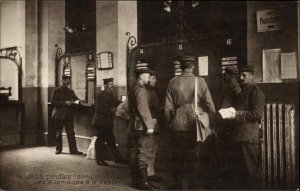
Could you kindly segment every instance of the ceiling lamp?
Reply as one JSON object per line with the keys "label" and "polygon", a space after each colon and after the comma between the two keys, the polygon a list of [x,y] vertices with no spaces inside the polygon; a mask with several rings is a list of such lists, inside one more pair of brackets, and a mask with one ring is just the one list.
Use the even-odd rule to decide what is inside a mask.
{"label": "ceiling lamp", "polygon": [[[167,12],[171,12],[171,8],[172,0],[167,0],[165,1],[164,2],[164,10]],[[192,7],[193,8],[194,8],[198,6],[199,5],[199,1],[193,0],[192,1],[191,5]]]}
{"label": "ceiling lamp", "polygon": [[173,1],[170,0],[168,0],[164,2],[164,10],[167,12],[171,12],[171,2]]}
{"label": "ceiling lamp", "polygon": [[192,7],[194,8],[198,6],[199,5],[199,1],[192,1]]}

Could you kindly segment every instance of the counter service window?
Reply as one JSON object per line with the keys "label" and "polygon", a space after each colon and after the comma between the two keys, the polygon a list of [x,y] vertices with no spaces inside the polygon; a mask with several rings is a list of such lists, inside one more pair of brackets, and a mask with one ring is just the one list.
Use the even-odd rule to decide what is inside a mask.
{"label": "counter service window", "polygon": [[72,66],[71,83],[71,87],[80,100],[86,100],[87,91],[86,76],[86,62],[87,62],[85,54],[80,56],[72,56],[70,60],[71,68]]}
{"label": "counter service window", "polygon": [[22,100],[22,59],[19,51],[19,47],[8,47],[10,48],[6,48],[0,49],[0,88],[1,86],[3,91],[4,90],[9,88],[11,92],[11,93],[7,94],[4,92],[1,92],[7,96],[9,94],[8,99],[11,100],[18,101]]}
{"label": "counter service window", "polygon": [[77,95],[80,100],[85,100],[89,104],[94,104],[95,94],[96,64],[94,60],[94,54],[90,52],[88,53],[81,53],[69,54],[65,54],[59,57],[63,59],[56,59],[59,61],[57,69],[57,78],[58,86],[62,85],[61,84],[61,76],[63,75],[70,76],[71,78],[70,88],[74,90],[75,94]]}

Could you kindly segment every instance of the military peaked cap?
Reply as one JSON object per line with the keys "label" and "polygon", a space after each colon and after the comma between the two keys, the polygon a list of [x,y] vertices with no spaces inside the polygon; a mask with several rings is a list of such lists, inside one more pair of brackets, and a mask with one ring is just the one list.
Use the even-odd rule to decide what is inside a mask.
{"label": "military peaked cap", "polygon": [[62,80],[68,79],[72,78],[70,76],[66,75],[62,75]]}
{"label": "military peaked cap", "polygon": [[247,72],[254,73],[254,67],[252,65],[249,65],[241,67],[240,72]]}
{"label": "military peaked cap", "polygon": [[108,79],[103,79],[104,84],[106,84],[110,82],[113,82],[113,78],[106,78]]}
{"label": "military peaked cap", "polygon": [[149,68],[139,68],[141,69],[136,69],[135,72],[136,75],[139,75],[145,73],[149,73],[150,75],[151,71]]}
{"label": "military peaked cap", "polygon": [[227,66],[225,69],[225,73],[232,75],[238,75],[239,73],[238,69],[236,68],[238,67],[231,66]]}

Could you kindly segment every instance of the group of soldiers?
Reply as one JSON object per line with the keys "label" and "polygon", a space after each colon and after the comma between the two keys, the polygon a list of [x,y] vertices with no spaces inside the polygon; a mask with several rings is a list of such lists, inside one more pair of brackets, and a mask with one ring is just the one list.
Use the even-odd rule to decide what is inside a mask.
{"label": "group of soldiers", "polygon": [[[219,95],[222,103],[220,107],[216,109],[208,87],[204,79],[194,75],[195,61],[194,56],[183,56],[179,58],[182,74],[170,80],[166,92],[164,111],[166,122],[163,126],[168,127],[171,140],[172,150],[173,176],[174,184],[168,188],[174,190],[199,188],[199,184],[205,188],[210,184],[220,184],[222,189],[263,189],[263,183],[260,171],[259,132],[259,124],[264,111],[265,99],[263,92],[255,83],[253,66],[243,66],[238,70],[228,67],[223,75],[223,93]],[[162,180],[154,172],[154,162],[158,141],[158,131],[159,127],[158,116],[160,112],[158,98],[154,88],[156,81],[155,72],[147,68],[136,68],[136,82],[128,93],[128,99],[120,105],[119,101],[113,96],[113,79],[104,79],[104,90],[97,97],[95,112],[92,122],[97,131],[96,151],[97,159],[97,164],[107,166],[102,153],[106,143],[111,149],[117,163],[125,164],[126,162],[121,156],[116,146],[112,128],[113,124],[113,117],[119,104],[117,113],[123,113],[129,121],[128,145],[130,149],[129,162],[132,180],[132,187],[143,190],[156,190],[160,188],[152,184],[148,180]],[[194,110],[193,105],[197,107],[200,115],[204,113],[208,114],[212,133],[202,142],[197,141],[197,129],[195,121],[190,121],[190,116]],[[56,154],[60,154],[62,149],[61,142],[61,131],[63,124],[65,124],[71,153],[78,153],[74,136],[74,126],[67,125],[61,121],[66,121],[71,124],[71,120],[54,117],[58,122],[56,137],[57,141]],[[62,91],[68,83],[64,83],[65,78],[63,78],[63,85],[53,91],[51,102],[55,107],[52,115],[57,117],[55,113],[69,104],[70,100],[76,102],[77,98],[72,90],[68,89],[67,97],[58,99],[58,92]],[[220,114],[220,110],[230,108],[226,117]],[[206,168],[214,161],[214,169]],[[198,89],[195,95],[195,81]],[[195,96],[197,96],[197,103],[195,104]]]}
{"label": "group of soldiers", "polygon": [[[172,150],[173,174],[174,184],[168,189],[192,189],[199,188],[199,183],[205,188],[210,185],[219,183],[221,189],[262,189],[263,185],[263,181],[260,172],[259,131],[259,124],[264,111],[265,99],[263,92],[255,83],[254,78],[254,70],[252,66],[243,66],[238,70],[230,67],[226,68],[224,75],[223,73],[224,90],[220,97],[222,103],[218,111],[229,108],[229,116],[225,117],[221,115],[217,112],[207,85],[204,79],[194,75],[195,63],[195,58],[192,56],[182,56],[179,60],[182,74],[170,80],[167,88],[164,108],[164,112],[171,139]],[[156,119],[151,108],[151,95],[148,91],[147,84],[151,71],[146,69],[136,70],[136,84],[131,90],[129,94],[130,115],[130,126],[132,135],[132,143],[130,159],[130,163],[132,174],[132,184],[135,188],[147,190],[154,190],[158,188],[148,182],[145,174],[153,140],[152,135],[157,127]],[[197,107],[200,111],[200,115],[205,112],[208,114],[211,127],[214,131],[202,142],[197,141],[197,131],[195,121],[189,121],[195,100],[195,80],[197,80]],[[214,169],[205,168],[213,161],[213,157],[217,166],[215,169],[215,176],[211,173]],[[184,180],[186,178],[188,183],[186,184]]]}

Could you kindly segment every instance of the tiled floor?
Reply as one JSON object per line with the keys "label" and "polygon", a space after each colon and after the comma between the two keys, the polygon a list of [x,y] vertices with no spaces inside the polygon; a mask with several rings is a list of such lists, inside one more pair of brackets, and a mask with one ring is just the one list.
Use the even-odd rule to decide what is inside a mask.
{"label": "tiled floor", "polygon": [[[130,175],[129,166],[120,165],[116,164],[112,161],[108,161],[111,166],[105,167],[96,165],[95,160],[90,160],[85,158],[85,155],[71,155],[68,153],[64,153],[60,155],[55,155],[54,153],[55,147],[24,147],[22,148],[2,149],[0,162],[1,178],[0,176],[1,183],[0,190],[13,191],[25,190],[32,191],[55,191],[78,190],[87,190],[91,191],[96,190],[103,190],[107,191],[112,190],[135,190],[130,187],[131,178]],[[166,172],[160,172],[159,175],[164,177],[164,181],[159,184],[155,184],[162,187],[162,189],[166,189],[171,183],[170,175]]]}

